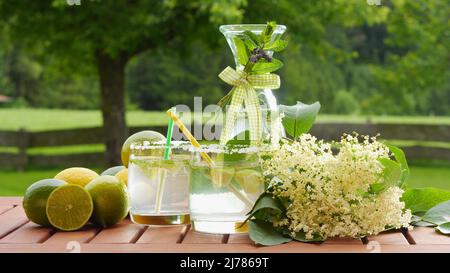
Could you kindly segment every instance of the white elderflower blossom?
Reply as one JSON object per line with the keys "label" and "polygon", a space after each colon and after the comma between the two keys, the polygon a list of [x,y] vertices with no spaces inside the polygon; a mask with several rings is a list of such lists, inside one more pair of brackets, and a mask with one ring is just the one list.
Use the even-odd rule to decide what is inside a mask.
{"label": "white elderflower blossom", "polygon": [[[335,236],[346,237],[357,237],[376,234],[388,228],[408,227],[410,222],[411,214],[409,210],[405,210],[404,203],[399,200],[403,192],[398,186],[393,186],[377,194],[369,193],[370,186],[375,183],[383,183],[383,166],[380,162],[379,158],[389,158],[390,152],[386,145],[379,142],[374,138],[365,137],[360,142],[357,135],[346,135],[339,142],[332,145],[323,142],[308,134],[303,134],[296,142],[284,142],[278,150],[274,151],[271,158],[263,163],[266,177],[270,177],[274,195],[289,201],[286,213],[287,218],[273,224],[278,227],[286,227],[293,233],[304,232],[307,239],[311,239],[317,234],[324,239]],[[333,155],[332,146],[337,145],[338,153]]]}

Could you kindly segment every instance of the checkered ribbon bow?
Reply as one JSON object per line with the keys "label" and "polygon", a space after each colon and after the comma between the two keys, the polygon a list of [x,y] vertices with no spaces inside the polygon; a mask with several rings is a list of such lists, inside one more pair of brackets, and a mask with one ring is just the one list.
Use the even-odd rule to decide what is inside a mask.
{"label": "checkered ribbon bow", "polygon": [[230,139],[239,113],[239,112],[244,104],[248,116],[249,124],[250,139],[252,144],[257,144],[261,141],[262,135],[261,112],[260,106],[255,89],[278,89],[280,86],[280,79],[278,75],[269,73],[263,74],[250,75],[241,70],[235,70],[231,67],[227,67],[219,74],[219,78],[230,85],[235,87],[230,104],[227,111],[225,124],[222,130],[220,142],[223,146]]}

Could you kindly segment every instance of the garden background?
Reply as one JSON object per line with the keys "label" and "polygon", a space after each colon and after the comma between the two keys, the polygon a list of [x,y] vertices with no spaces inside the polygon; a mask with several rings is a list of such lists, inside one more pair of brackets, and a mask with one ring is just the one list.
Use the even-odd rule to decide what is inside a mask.
{"label": "garden background", "polygon": [[[104,154],[92,168],[98,171],[120,162],[120,145],[134,127],[166,126],[167,119],[163,111],[176,104],[194,105],[193,96],[202,96],[204,105],[216,102],[230,89],[216,77],[222,69],[233,64],[232,54],[217,27],[224,23],[264,23],[272,19],[288,27],[287,35],[290,44],[281,57],[286,65],[280,70],[283,85],[275,93],[280,103],[290,105],[299,100],[305,103],[320,101],[322,106],[317,123],[393,124],[436,125],[450,132],[450,23],[449,0],[382,0],[378,6],[375,1],[355,0],[221,0],[149,1],[67,0],[14,1],[0,0],[0,163],[0,195],[21,195],[28,185],[39,179],[52,177],[64,166],[56,163],[45,166],[31,162],[19,170],[7,164],[11,155],[23,153],[30,156],[85,155]],[[28,147],[12,144],[17,132],[36,133],[51,132],[45,137],[51,140],[54,130],[76,129],[102,126],[98,133],[103,143]],[[409,184],[416,187],[433,186],[450,189],[450,161],[427,158],[410,160],[411,178]],[[450,149],[450,138],[433,141],[434,135],[425,140],[415,137],[390,140],[398,145]]]}

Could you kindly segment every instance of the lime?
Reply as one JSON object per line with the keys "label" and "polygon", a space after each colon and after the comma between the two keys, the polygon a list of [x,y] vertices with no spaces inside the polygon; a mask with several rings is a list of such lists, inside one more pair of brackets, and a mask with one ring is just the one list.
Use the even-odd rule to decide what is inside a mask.
{"label": "lime", "polygon": [[55,180],[56,179],[62,180],[70,184],[75,184],[79,185],[83,187],[86,185],[95,178],[99,176],[98,175],[97,173],[89,169],[80,167],[74,167],[63,170],[55,176]]}
{"label": "lime", "polygon": [[120,171],[116,174],[115,175],[116,178],[126,186],[128,185],[128,169],[126,168]]}
{"label": "lime", "polygon": [[235,178],[237,182],[239,182],[244,191],[249,194],[262,192],[263,190],[263,178],[261,172],[253,169],[244,169],[236,172]]}
{"label": "lime", "polygon": [[147,131],[142,131],[134,134],[129,137],[128,138],[124,143],[122,147],[121,155],[121,159],[124,166],[128,167],[129,160],[130,154],[130,146],[133,142],[137,142],[148,141],[152,143],[160,141],[165,141],[165,136],[157,132],[149,130],[145,130]]}
{"label": "lime", "polygon": [[54,179],[45,179],[34,183],[28,187],[24,195],[23,202],[23,207],[26,214],[29,220],[39,225],[46,226],[50,226],[50,223],[47,217],[46,212],[46,208],[47,200],[52,191],[58,187],[67,184],[66,182],[60,180]]}
{"label": "lime", "polygon": [[115,175],[122,170],[125,169],[125,166],[119,165],[121,166],[115,166],[107,169],[100,174],[103,175],[110,175],[114,176]]}
{"label": "lime", "polygon": [[100,176],[89,183],[85,188],[91,195],[94,203],[94,211],[92,215],[91,221],[95,224],[105,227],[113,225],[124,219],[128,213],[128,196],[125,185],[113,176]]}
{"label": "lime", "polygon": [[212,168],[211,171],[211,178],[214,185],[218,187],[227,186],[228,186],[232,179],[234,175],[235,171],[233,168]]}
{"label": "lime", "polygon": [[93,209],[93,202],[91,197],[87,191],[81,186],[72,184],[64,185],[57,188],[51,193],[47,201],[46,212],[48,219],[52,226],[61,230],[68,231],[78,230],[86,224],[92,215]]}

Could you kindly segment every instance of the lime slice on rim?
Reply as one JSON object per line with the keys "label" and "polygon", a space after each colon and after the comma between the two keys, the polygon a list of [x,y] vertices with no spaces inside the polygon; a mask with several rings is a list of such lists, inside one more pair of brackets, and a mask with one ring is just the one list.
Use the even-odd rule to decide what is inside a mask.
{"label": "lime slice on rim", "polygon": [[71,231],[79,229],[85,225],[91,217],[93,210],[93,202],[89,193],[82,187],[78,185],[70,184],[56,188],[50,195],[47,201],[46,209],[46,213],[50,223],[54,227],[64,231]]}

